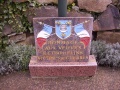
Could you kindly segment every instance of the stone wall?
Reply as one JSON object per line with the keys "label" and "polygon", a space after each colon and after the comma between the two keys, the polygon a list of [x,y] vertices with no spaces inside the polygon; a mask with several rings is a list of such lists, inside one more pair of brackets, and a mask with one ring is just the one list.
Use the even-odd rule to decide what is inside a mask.
{"label": "stone wall", "polygon": [[[68,5],[74,3],[75,3],[75,6],[73,6],[71,11],[69,12],[67,12],[67,16],[72,17],[94,17],[94,27],[93,32],[95,32],[95,34],[93,34],[94,39],[97,40],[106,40],[108,42],[113,43],[120,42],[117,37],[119,37],[120,33],[119,31],[120,29],[120,12],[119,14],[120,6],[120,0],[66,0],[68,1]],[[4,35],[8,35],[9,39],[9,42],[13,41],[19,43],[30,44],[34,45],[34,38],[33,34],[25,33],[16,34],[16,33],[12,31],[9,25],[6,25],[3,33]],[[58,15],[58,8],[56,6],[52,6],[48,5],[50,6],[43,6],[40,8],[34,8],[34,11],[33,8],[31,8],[28,10],[27,11],[32,11],[37,15],[35,16],[31,15],[27,15],[27,12],[26,13],[26,14],[28,17],[29,22],[32,22],[32,19],[35,17],[57,17]],[[57,4],[57,1],[59,0],[35,0],[37,1],[41,4],[46,3],[46,4],[53,3]],[[12,0],[15,2],[24,2],[28,0],[26,0]],[[17,38],[18,40],[14,39]],[[13,38],[14,37],[16,38]]]}
{"label": "stone wall", "polygon": [[[39,2],[41,4],[45,4],[43,3],[47,4],[52,3],[58,4],[58,0],[33,0]],[[24,2],[29,0],[13,0],[11,1],[18,2]],[[67,3],[70,4],[74,2],[74,0],[67,0]]]}

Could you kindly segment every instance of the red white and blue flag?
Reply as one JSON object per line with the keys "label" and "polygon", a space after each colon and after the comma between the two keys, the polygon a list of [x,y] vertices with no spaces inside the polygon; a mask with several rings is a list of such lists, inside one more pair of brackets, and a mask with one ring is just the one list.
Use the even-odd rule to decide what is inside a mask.
{"label": "red white and blue flag", "polygon": [[44,23],[43,29],[39,32],[37,36],[37,40],[38,46],[42,48],[42,47],[45,43],[47,39],[50,35],[52,32],[52,26],[45,24]]}
{"label": "red white and blue flag", "polygon": [[84,44],[86,48],[89,44],[90,40],[90,36],[88,32],[87,31],[86,29],[85,31],[83,24],[77,24],[76,26],[75,24],[74,30],[78,37],[80,37],[80,42],[84,43]]}

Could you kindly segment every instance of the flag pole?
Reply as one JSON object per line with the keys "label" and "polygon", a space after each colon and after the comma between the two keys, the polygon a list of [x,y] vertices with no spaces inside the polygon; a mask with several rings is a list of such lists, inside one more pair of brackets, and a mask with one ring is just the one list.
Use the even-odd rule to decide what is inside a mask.
{"label": "flag pole", "polygon": [[67,0],[58,0],[58,17],[66,17],[67,13]]}

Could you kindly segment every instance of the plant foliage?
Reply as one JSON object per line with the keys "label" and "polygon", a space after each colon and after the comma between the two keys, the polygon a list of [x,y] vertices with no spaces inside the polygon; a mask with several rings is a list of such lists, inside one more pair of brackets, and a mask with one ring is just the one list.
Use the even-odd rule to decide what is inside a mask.
{"label": "plant foliage", "polygon": [[113,44],[108,44],[104,41],[93,41],[91,45],[91,54],[95,55],[97,61],[99,65],[109,66],[114,67],[120,67],[120,44],[119,43]]}
{"label": "plant foliage", "polygon": [[13,0],[0,0],[0,51],[3,51],[8,44],[7,41],[7,36],[4,36],[2,33],[4,29],[5,25],[9,25],[12,29],[13,31],[18,33],[21,32],[26,32],[28,31],[32,33],[33,32],[33,28],[32,23],[29,22],[27,16],[27,15],[31,15],[35,13],[31,12],[26,11],[30,8],[38,7],[42,6],[34,0],[29,0],[25,2],[17,3],[19,2],[13,2]]}
{"label": "plant foliage", "polygon": [[29,69],[28,68],[29,61],[31,57],[31,55],[35,55],[35,47],[31,46],[23,45],[19,45],[13,44],[11,45],[7,47],[6,47],[5,51],[0,53],[0,72],[1,76],[3,74],[7,74],[14,71],[25,70]]}
{"label": "plant foliage", "polygon": [[5,24],[7,24],[11,25],[13,30],[15,30],[17,32],[24,32],[28,30],[31,32],[32,32],[33,28],[32,29],[32,24],[29,22],[25,13],[29,7],[32,7],[39,6],[41,5],[32,0],[27,0],[29,1],[19,3],[15,2],[14,2],[11,0],[6,0],[8,1],[4,0],[1,0],[0,5],[0,30],[2,31],[4,28]]}

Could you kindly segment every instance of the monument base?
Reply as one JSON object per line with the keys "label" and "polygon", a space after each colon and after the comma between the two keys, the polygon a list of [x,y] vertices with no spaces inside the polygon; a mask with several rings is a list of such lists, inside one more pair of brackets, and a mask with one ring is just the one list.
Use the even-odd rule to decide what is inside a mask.
{"label": "monument base", "polygon": [[92,55],[89,56],[89,61],[87,62],[56,62],[58,63],[53,62],[51,63],[41,62],[37,60],[37,56],[32,56],[29,64],[29,68],[31,77],[74,77],[87,76],[91,76],[95,75],[97,67],[97,64],[94,56]]}

